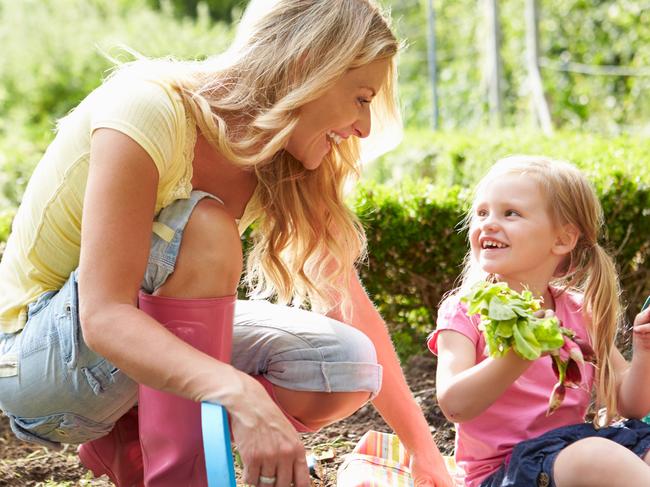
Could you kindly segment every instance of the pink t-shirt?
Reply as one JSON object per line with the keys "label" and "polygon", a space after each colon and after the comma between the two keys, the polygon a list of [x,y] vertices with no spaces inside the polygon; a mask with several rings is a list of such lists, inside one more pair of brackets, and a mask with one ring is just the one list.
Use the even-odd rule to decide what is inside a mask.
{"label": "pink t-shirt", "polygon": [[[594,368],[590,363],[582,367],[582,386],[578,389],[566,389],[566,396],[560,407],[551,416],[546,416],[549,399],[556,380],[549,357],[545,356],[535,361],[504,393],[501,397],[480,415],[472,420],[456,424],[455,458],[457,465],[456,481],[468,487],[477,487],[487,477],[498,469],[504,461],[508,461],[513,448],[522,441],[533,438],[558,427],[583,422],[590,400],[590,392],[593,384]],[[438,313],[437,328],[428,341],[429,349],[437,355],[437,337],[442,330],[452,330],[462,333],[476,345],[476,364],[486,359],[486,345],[482,332],[478,329],[479,315],[467,317],[466,306],[454,295],[443,301]],[[585,341],[589,340],[581,312],[581,296],[554,291],[555,313],[564,327],[571,328]]]}

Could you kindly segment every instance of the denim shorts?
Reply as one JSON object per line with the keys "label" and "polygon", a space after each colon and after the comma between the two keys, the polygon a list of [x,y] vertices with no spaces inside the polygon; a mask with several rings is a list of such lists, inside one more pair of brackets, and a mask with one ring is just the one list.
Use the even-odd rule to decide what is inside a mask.
{"label": "denim shorts", "polygon": [[[8,416],[14,433],[21,439],[57,448],[63,443],[77,444],[103,436],[111,430],[115,421],[137,403],[137,384],[111,363],[88,348],[84,341],[79,324],[76,270],[61,289],[44,293],[28,307],[27,323],[19,333],[0,335],[0,407]],[[249,374],[265,376],[271,383],[294,390],[334,392],[368,391],[374,396],[380,389],[382,372],[372,343],[366,335],[351,326],[315,313],[262,301],[240,301],[236,305],[232,361],[235,367]],[[145,291],[151,293],[161,286],[172,272],[179,252],[183,231],[196,204],[205,197],[218,199],[202,191],[193,191],[189,199],[177,200],[160,212],[154,225],[149,259],[142,286]]]}
{"label": "denim shorts", "polygon": [[617,423],[608,427],[597,429],[590,423],[575,424],[554,429],[538,437],[522,442],[515,447],[508,463],[481,483],[481,487],[555,487],[553,471],[554,463],[560,452],[565,448],[579,440],[590,437],[598,437],[611,440],[629,449],[639,457],[643,458],[650,448],[650,425],[638,420],[633,419]]}

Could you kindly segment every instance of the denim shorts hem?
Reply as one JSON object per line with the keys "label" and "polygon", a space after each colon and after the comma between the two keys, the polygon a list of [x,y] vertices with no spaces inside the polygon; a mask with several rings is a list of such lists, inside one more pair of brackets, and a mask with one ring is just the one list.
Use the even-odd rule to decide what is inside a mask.
{"label": "denim shorts hem", "polygon": [[[363,391],[371,393],[373,398],[377,395],[381,388],[382,368],[378,363],[337,362],[291,361],[284,363],[274,363],[273,367],[263,374],[269,381],[276,385],[298,391],[339,392],[358,392]],[[300,370],[299,374],[294,374],[293,370]],[[310,378],[305,380],[306,375]]]}

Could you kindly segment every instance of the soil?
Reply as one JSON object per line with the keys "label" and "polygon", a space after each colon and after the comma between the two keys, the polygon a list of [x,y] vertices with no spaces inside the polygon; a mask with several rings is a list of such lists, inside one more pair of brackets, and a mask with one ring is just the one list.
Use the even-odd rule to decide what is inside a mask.
{"label": "soil", "polygon": [[[114,485],[107,477],[95,478],[80,463],[74,446],[68,445],[61,451],[54,451],[16,439],[11,432],[6,417],[0,417],[0,486],[15,487],[51,486],[62,487],[76,486],[109,487]],[[319,459],[316,470],[321,480],[313,480],[314,487],[336,486],[336,473],[346,454],[350,452],[362,435],[369,430],[391,432],[389,428],[371,405],[366,405],[354,415],[315,434],[304,435],[303,439],[307,448]],[[454,433],[453,427],[444,417],[435,402],[434,361],[431,356],[419,356],[412,358],[405,367],[405,374],[414,395],[424,412],[434,438],[442,453],[447,455],[452,453]]]}

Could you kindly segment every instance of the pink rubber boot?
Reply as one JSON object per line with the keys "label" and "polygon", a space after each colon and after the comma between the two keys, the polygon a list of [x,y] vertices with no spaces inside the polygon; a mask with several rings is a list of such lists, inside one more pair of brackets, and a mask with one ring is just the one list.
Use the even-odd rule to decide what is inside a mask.
{"label": "pink rubber boot", "polygon": [[[146,487],[206,487],[207,483],[201,424],[201,404],[141,385],[139,391],[139,424],[144,466],[144,479]],[[236,296],[206,299],[180,299],[154,296],[139,292],[139,308],[158,321],[178,337],[199,350],[224,362],[229,362],[231,357],[234,308]]]}
{"label": "pink rubber boot", "polygon": [[96,477],[106,474],[117,487],[143,487],[143,472],[142,455],[138,431],[138,413],[137,408],[132,408],[116,422],[114,427],[108,435],[83,444],[79,447],[78,452],[81,461],[84,466],[93,472]]}

